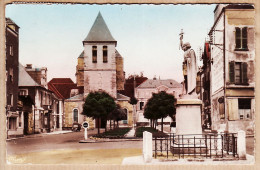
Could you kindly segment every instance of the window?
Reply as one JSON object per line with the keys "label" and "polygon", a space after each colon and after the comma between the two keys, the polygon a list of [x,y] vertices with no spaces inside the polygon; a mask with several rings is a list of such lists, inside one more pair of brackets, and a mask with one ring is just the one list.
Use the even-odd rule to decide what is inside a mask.
{"label": "window", "polygon": [[16,117],[10,117],[9,120],[9,129],[12,130],[16,130]]}
{"label": "window", "polygon": [[21,89],[20,91],[19,89],[19,94],[20,96],[24,96],[28,95],[28,90],[26,89]]}
{"label": "window", "polygon": [[247,27],[243,27],[243,28],[236,27],[235,30],[235,37],[236,45],[235,50],[248,50],[247,43]]}
{"label": "window", "polygon": [[247,71],[247,63],[245,62],[235,62],[233,61],[229,63],[229,69],[230,73],[229,71],[230,79],[230,83],[237,84],[248,84]]}
{"label": "window", "polygon": [[237,98],[239,99],[228,99],[228,108],[229,120],[242,120],[251,119],[251,99],[241,98]]}
{"label": "window", "polygon": [[12,107],[13,105],[13,94],[9,94],[9,100],[8,105],[9,103]]}
{"label": "window", "polygon": [[10,45],[9,48],[9,52],[10,56],[13,56],[13,45]]}
{"label": "window", "polygon": [[250,119],[251,117],[251,99],[238,99],[238,109],[239,119],[241,120],[246,119]]}
{"label": "window", "polygon": [[93,63],[97,63],[97,46],[93,46],[92,49],[92,61]]}
{"label": "window", "polygon": [[46,94],[47,93],[43,92],[43,105],[46,105]]}
{"label": "window", "polygon": [[108,61],[108,56],[107,58],[108,55],[107,46],[103,46],[103,63],[107,63]]}
{"label": "window", "polygon": [[40,103],[41,107],[43,104],[43,92],[40,92],[40,101],[41,105]]}
{"label": "window", "polygon": [[10,82],[13,82],[13,68],[9,68],[9,78]]}
{"label": "window", "polygon": [[220,119],[225,119],[225,114],[224,107],[224,103],[219,103],[219,109]]}
{"label": "window", "polygon": [[142,110],[144,105],[144,102],[140,102],[140,110]]}
{"label": "window", "polygon": [[78,124],[78,109],[74,109],[73,112],[73,118],[74,122],[77,122]]}
{"label": "window", "polygon": [[19,127],[22,127],[22,112],[19,112]]}
{"label": "window", "polygon": [[199,94],[201,90],[201,75],[197,75],[196,80],[196,93]]}
{"label": "window", "polygon": [[125,117],[123,119],[123,124],[127,124],[128,123],[127,118],[127,112],[128,114],[127,109],[123,109],[124,113],[125,113]]}

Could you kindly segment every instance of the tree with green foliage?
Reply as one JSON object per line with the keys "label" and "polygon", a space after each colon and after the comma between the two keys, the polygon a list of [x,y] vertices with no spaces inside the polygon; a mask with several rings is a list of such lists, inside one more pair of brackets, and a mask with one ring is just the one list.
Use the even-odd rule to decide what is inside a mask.
{"label": "tree with green foliage", "polygon": [[115,109],[111,112],[108,114],[108,120],[110,120],[110,130],[111,128],[111,120],[115,121],[114,122],[114,129],[115,127],[115,122],[117,122],[117,128],[118,126],[118,122],[121,120],[125,120],[127,117],[126,113],[127,114],[124,110],[123,110],[119,104],[117,104]]}
{"label": "tree with green foliage", "polygon": [[130,102],[130,104],[135,105],[136,105],[138,101],[135,97],[131,97]]}
{"label": "tree with green foliage", "polygon": [[103,119],[107,120],[107,118],[108,114],[112,112],[116,108],[116,104],[114,100],[108,93],[104,92],[90,92],[85,100],[85,102],[83,105],[83,112],[82,114],[97,120],[98,126],[98,134],[100,133],[100,129],[99,120]]}
{"label": "tree with green foliage", "polygon": [[166,118],[167,116],[174,117],[172,116],[176,114],[175,102],[176,100],[174,96],[166,93],[167,92],[162,91],[158,93],[153,93],[152,97],[149,99],[144,109],[144,117],[151,120],[151,126],[154,127],[157,120],[158,119],[162,119],[161,131],[163,131],[163,118]]}

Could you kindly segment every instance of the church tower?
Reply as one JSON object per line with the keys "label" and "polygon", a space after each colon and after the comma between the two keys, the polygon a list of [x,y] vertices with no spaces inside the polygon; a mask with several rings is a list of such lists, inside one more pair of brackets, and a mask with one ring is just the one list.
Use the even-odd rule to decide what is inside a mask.
{"label": "church tower", "polygon": [[84,98],[91,92],[98,91],[104,91],[111,95],[112,97],[116,98],[117,94],[117,84],[116,80],[117,76],[116,56],[116,49],[115,49],[117,42],[113,37],[110,32],[100,12],[99,13],[94,23],[87,36],[83,42],[84,50]]}

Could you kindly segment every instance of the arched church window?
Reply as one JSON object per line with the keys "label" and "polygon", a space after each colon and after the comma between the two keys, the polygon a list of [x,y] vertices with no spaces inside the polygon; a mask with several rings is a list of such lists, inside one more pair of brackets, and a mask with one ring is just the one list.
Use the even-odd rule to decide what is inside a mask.
{"label": "arched church window", "polygon": [[97,63],[97,46],[92,46],[92,61],[93,63]]}
{"label": "arched church window", "polygon": [[78,124],[78,109],[74,109],[73,112],[73,122],[77,122]]}
{"label": "arched church window", "polygon": [[127,119],[128,121],[128,111],[125,107],[123,110],[125,114],[125,116],[123,120],[123,123],[126,124],[128,123]]}
{"label": "arched church window", "polygon": [[103,63],[107,63],[108,61],[108,55],[107,46],[103,46]]}

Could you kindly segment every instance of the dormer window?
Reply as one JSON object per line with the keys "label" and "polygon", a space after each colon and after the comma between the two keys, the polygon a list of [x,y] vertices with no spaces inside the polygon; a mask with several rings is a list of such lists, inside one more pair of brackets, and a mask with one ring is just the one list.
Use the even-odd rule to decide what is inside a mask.
{"label": "dormer window", "polygon": [[108,55],[107,46],[103,46],[103,63],[107,63],[108,61]]}
{"label": "dormer window", "polygon": [[97,46],[93,46],[92,49],[92,61],[93,63],[97,63]]}

